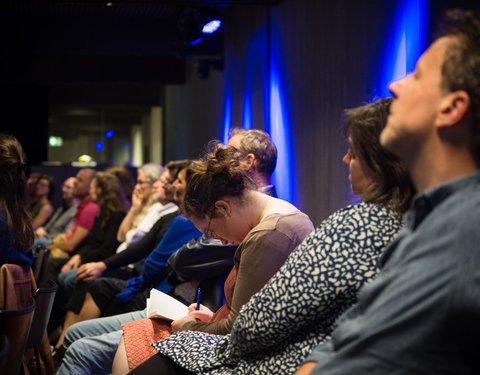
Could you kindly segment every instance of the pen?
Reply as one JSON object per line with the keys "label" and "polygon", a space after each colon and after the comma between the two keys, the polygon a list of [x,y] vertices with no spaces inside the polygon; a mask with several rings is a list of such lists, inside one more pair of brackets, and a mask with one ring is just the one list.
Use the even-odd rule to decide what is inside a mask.
{"label": "pen", "polygon": [[197,293],[197,303],[196,310],[199,310],[200,308],[200,302],[201,292],[201,288],[198,288]]}

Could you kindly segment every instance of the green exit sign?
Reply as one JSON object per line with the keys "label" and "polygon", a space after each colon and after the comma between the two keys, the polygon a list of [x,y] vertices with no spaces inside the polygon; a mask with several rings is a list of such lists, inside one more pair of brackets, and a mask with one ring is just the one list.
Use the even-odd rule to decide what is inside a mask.
{"label": "green exit sign", "polygon": [[63,139],[62,137],[54,136],[50,136],[49,139],[49,146],[52,147],[61,147],[63,144]]}

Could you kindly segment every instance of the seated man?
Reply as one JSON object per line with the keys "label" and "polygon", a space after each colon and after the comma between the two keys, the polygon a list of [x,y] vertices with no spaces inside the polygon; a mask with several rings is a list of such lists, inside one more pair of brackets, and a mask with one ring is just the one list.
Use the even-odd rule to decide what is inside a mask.
{"label": "seated man", "polygon": [[77,173],[73,191],[73,195],[79,199],[79,205],[75,214],[71,230],[65,234],[61,234],[54,238],[51,244],[46,246],[52,250],[51,255],[52,258],[68,258],[73,252],[79,248],[86,238],[93,225],[96,215],[98,211],[98,207],[90,198],[89,192],[90,184],[96,172],[92,169],[84,168]]}
{"label": "seated man", "polygon": [[391,245],[387,248],[382,260],[382,270],[378,278],[360,291],[358,302],[340,318],[331,340],[317,348],[298,371],[297,375],[310,373],[319,375],[346,374],[479,374],[477,338],[480,334],[480,261],[478,224],[480,220],[480,82],[480,19],[471,12],[457,10],[448,12],[445,33],[434,42],[419,59],[414,73],[391,85],[390,89],[395,96],[386,127],[380,136],[381,144],[396,154],[406,163],[418,192],[405,217],[405,227]]}

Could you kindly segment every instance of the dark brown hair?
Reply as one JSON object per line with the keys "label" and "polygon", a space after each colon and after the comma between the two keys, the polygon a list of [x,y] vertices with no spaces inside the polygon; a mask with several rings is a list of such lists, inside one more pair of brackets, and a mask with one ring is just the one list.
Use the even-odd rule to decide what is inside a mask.
{"label": "dark brown hair", "polygon": [[395,211],[401,215],[407,210],[411,199],[415,191],[411,178],[404,164],[392,153],[381,146],[379,139],[380,134],[386,125],[392,98],[385,98],[372,103],[345,111],[346,116],[344,129],[345,133],[349,135],[355,151],[372,171],[379,177],[380,183],[371,191],[365,196],[361,196],[362,200],[366,202],[382,204]]}
{"label": "dark brown hair", "polygon": [[118,166],[112,166],[105,169],[105,171],[113,174],[117,177],[124,191],[126,198],[131,202],[133,192],[135,185],[135,180],[133,176],[129,170],[124,166],[116,165]]}
{"label": "dark brown hair", "polygon": [[168,162],[165,166],[166,169],[168,169],[174,181],[177,177],[178,173],[183,169],[189,167],[191,163],[191,160],[187,159],[181,159],[183,160],[172,161]]}
{"label": "dark brown hair", "polygon": [[460,90],[466,91],[470,99],[470,113],[472,118],[470,122],[470,151],[478,163],[480,163],[480,19],[478,15],[471,11],[456,9],[445,11],[445,13],[436,37],[449,36],[455,37],[446,50],[442,67],[442,83],[445,89],[449,92]]}
{"label": "dark brown hair", "polygon": [[99,210],[97,216],[100,220],[101,227],[104,227],[113,212],[120,211],[126,212],[128,207],[128,203],[126,199],[125,194],[118,179],[114,174],[107,172],[97,172],[91,181],[96,181],[96,186],[102,190],[98,195],[96,202],[99,206]]}
{"label": "dark brown hair", "polygon": [[27,161],[21,145],[14,136],[6,134],[0,134],[0,201],[1,209],[5,216],[8,227],[13,234],[13,241],[16,248],[20,250],[27,251],[31,250],[33,245],[34,235],[30,217],[26,205],[26,177],[25,172],[27,167],[26,163]]}
{"label": "dark brown hair", "polygon": [[37,180],[37,184],[42,179],[47,181],[49,186],[49,191],[47,195],[47,197],[48,201],[52,202],[55,194],[56,183],[53,177],[49,175],[45,174],[41,174],[38,178]]}
{"label": "dark brown hair", "polygon": [[211,217],[214,213],[214,206],[216,201],[225,197],[234,197],[241,198],[246,190],[257,189],[254,183],[248,174],[248,164],[243,154],[232,146],[224,146],[217,144],[212,152],[206,154],[201,160],[193,161],[189,171],[187,171],[187,184],[183,210],[188,216],[200,218]]}

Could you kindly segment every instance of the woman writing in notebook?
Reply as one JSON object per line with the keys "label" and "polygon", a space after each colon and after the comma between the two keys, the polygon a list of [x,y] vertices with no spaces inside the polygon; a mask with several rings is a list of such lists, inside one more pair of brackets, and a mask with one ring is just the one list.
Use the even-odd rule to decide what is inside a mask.
{"label": "woman writing in notebook", "polygon": [[[149,345],[157,340],[169,336],[172,331],[185,330],[201,331],[222,335],[228,334],[242,305],[248,301],[252,295],[259,291],[280,267],[294,248],[314,229],[308,217],[288,202],[258,192],[247,171],[246,160],[236,149],[230,146],[217,146],[215,150],[199,161],[194,162],[187,176],[187,187],[184,200],[184,211],[191,219],[197,228],[207,236],[218,239],[224,244],[233,244],[238,245],[234,258],[234,266],[225,283],[225,288],[227,303],[214,313],[202,305],[196,311],[196,303],[190,306],[188,315],[181,319],[168,323],[162,320],[144,319],[123,325],[124,336],[121,342],[113,365],[112,374],[126,373],[157,352]],[[150,333],[159,332],[158,325],[162,325],[167,329],[159,336]],[[141,351],[138,345],[139,339],[144,341]]]}

